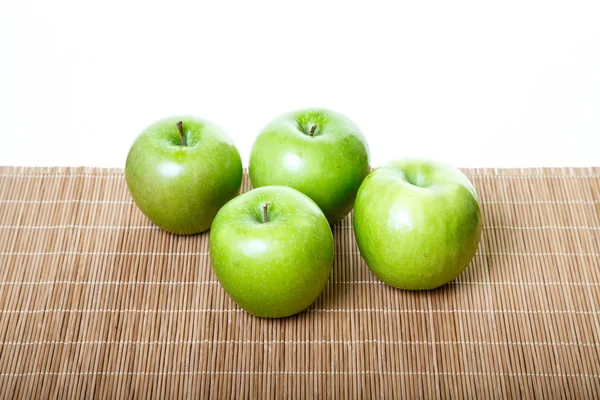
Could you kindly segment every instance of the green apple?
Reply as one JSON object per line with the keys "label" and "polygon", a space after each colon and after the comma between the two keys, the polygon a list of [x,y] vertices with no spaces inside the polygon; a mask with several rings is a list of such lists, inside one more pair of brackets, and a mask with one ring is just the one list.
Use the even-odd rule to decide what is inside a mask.
{"label": "green apple", "polygon": [[296,190],[288,187],[270,186],[252,190],[230,201],[219,211],[212,224],[210,236],[210,256],[215,273],[222,286],[235,302],[248,312],[259,317],[278,318],[293,315],[309,307],[319,296],[326,284],[331,272],[333,259],[333,238],[330,226],[321,210],[310,198]]}
{"label": "green apple", "polygon": [[357,244],[364,259],[375,275],[384,282],[396,288],[415,290],[432,289],[443,285],[457,277],[466,267],[476,252],[480,239],[482,227],[482,214],[476,191],[466,176],[457,169],[437,162],[414,159],[403,159],[391,162],[375,170],[365,179],[358,192],[354,213],[354,227]]}
{"label": "green apple", "polygon": [[164,230],[178,234],[193,234],[208,230],[218,210],[239,192],[242,178],[242,167],[240,155],[228,135],[218,126],[201,118],[185,116],[186,117],[172,117],[161,120],[148,127],[137,137],[128,154],[125,170],[126,182],[133,199],[142,212],[153,222]]}
{"label": "green apple", "polygon": [[335,223],[347,215],[352,208],[360,184],[370,171],[368,146],[359,128],[348,118],[338,113],[323,109],[306,109],[281,115],[269,123],[260,133],[251,150],[249,169],[251,181],[254,187],[273,185],[291,186],[309,196],[322,210],[330,223]]}

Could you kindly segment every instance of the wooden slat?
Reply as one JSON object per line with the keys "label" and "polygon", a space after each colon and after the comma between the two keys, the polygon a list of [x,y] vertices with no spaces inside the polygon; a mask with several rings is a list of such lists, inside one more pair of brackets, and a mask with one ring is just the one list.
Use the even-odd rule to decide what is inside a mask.
{"label": "wooden slat", "polygon": [[[121,169],[1,167],[0,172],[0,397],[116,397],[267,398],[287,396],[296,398],[483,397],[598,398],[600,394],[600,168],[508,169],[464,169],[480,194],[485,218],[482,243],[469,268],[453,283],[431,292],[405,292],[381,284],[363,262],[354,239],[350,215],[333,228],[336,252],[332,276],[321,297],[307,312],[281,320],[256,319],[239,309],[220,287],[209,263],[208,233],[187,237],[170,235],[153,226],[130,200]],[[243,183],[243,191],[251,189],[247,174]]]}

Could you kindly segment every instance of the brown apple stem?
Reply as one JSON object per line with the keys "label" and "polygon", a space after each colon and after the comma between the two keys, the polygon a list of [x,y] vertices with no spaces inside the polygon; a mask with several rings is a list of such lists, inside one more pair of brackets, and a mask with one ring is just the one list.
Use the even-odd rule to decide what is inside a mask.
{"label": "brown apple stem", "polygon": [[183,146],[187,146],[187,143],[183,132],[182,125],[182,121],[178,121],[180,122],[177,122],[177,125],[179,132],[181,140]]}
{"label": "brown apple stem", "polygon": [[312,126],[309,133],[310,133],[310,136],[313,136],[315,131],[316,131],[317,127],[318,127],[317,124],[316,124],[312,125]]}
{"label": "brown apple stem", "polygon": [[263,209],[263,223],[269,222],[268,221],[268,206],[271,204],[268,202],[264,204]]}

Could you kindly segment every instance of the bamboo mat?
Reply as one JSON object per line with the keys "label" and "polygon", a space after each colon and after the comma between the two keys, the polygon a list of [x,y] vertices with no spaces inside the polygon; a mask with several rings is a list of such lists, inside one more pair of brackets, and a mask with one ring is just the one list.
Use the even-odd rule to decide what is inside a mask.
{"label": "bamboo mat", "polygon": [[[208,234],[185,237],[170,235],[152,226],[131,201],[120,169],[0,167],[0,397],[113,397],[296,398],[489,397],[599,398],[600,392],[600,168],[574,169],[464,169],[480,194],[485,219],[482,241],[473,262],[455,282],[431,292],[407,292],[384,286],[370,273],[355,244],[350,216],[333,227],[336,253],[332,276],[322,295],[308,311],[280,321],[255,318],[240,310],[221,289],[209,264]],[[245,176],[243,190],[250,188]]]}

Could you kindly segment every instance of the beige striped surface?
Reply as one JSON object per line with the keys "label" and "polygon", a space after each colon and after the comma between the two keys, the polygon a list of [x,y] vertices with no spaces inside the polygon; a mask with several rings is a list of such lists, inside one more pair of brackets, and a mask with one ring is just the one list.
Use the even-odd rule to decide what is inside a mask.
{"label": "beige striped surface", "polygon": [[[209,262],[208,234],[185,237],[170,235],[152,226],[131,201],[121,170],[81,168],[4,168],[0,168],[0,397],[190,397],[221,398],[246,397],[343,398],[442,397],[490,397],[599,398],[600,387],[600,168],[503,170],[464,169],[481,196],[485,221],[481,245],[470,267],[454,282],[432,292],[409,292],[396,290],[378,282],[359,255],[349,217],[333,227],[336,251],[332,276],[320,299],[306,312],[280,321],[255,318],[240,310],[218,285]],[[243,190],[250,188],[246,176]]]}

